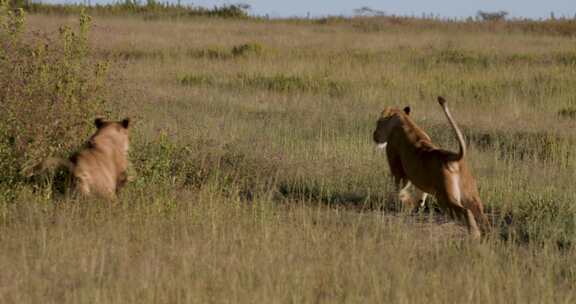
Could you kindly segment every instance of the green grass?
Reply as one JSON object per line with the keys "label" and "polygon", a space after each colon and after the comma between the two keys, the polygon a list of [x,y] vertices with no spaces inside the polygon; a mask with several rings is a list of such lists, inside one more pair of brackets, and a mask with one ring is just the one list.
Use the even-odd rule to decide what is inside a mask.
{"label": "green grass", "polygon": [[[21,184],[12,188],[0,187],[0,303],[156,303],[160,302],[201,303],[569,303],[575,302],[576,258],[576,194],[573,190],[576,165],[576,139],[572,131],[576,91],[572,38],[552,32],[494,31],[459,23],[439,22],[428,28],[408,20],[385,26],[389,20],[278,21],[223,19],[150,20],[97,16],[88,40],[94,45],[93,57],[112,59],[109,108],[115,117],[133,117],[131,157],[138,177],[124,189],[117,204],[63,197],[40,185]],[[431,211],[411,215],[386,198],[392,188],[384,155],[374,147],[370,134],[383,107],[411,105],[413,118],[440,146],[456,150],[457,142],[434,98],[444,95],[470,146],[469,160],[494,229],[480,244],[467,239],[465,228],[450,221],[432,205]],[[55,34],[59,25],[74,22],[72,18],[32,15],[25,28]]]}

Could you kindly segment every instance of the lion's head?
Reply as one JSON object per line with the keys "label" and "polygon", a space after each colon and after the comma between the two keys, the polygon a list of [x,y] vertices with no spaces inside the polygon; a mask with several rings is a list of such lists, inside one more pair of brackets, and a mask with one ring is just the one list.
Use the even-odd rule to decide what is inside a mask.
{"label": "lion's head", "polygon": [[385,148],[388,141],[390,135],[393,129],[401,124],[401,120],[403,115],[410,115],[410,107],[408,106],[401,110],[394,108],[385,108],[377,122],[376,128],[373,134],[373,139],[379,148]]}
{"label": "lion's head", "polygon": [[121,121],[106,121],[98,117],[95,121],[95,125],[97,129],[96,133],[92,137],[90,141],[93,144],[99,145],[101,147],[109,147],[117,149],[119,148],[123,152],[127,152],[129,145],[129,129],[130,121],[127,117]]}

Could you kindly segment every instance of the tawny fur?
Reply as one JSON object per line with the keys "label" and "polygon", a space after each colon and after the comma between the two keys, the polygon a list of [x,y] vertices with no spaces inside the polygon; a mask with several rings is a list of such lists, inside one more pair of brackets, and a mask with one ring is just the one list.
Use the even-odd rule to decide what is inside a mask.
{"label": "tawny fur", "polygon": [[66,167],[72,174],[74,178],[76,190],[85,196],[97,196],[113,200],[120,189],[128,181],[127,174],[128,164],[129,134],[128,129],[129,123],[129,119],[125,119],[121,121],[105,121],[96,118],[95,123],[97,129],[96,133],[88,140],[87,147],[75,154],[70,159],[52,158],[45,161],[42,165],[42,169],[52,168],[60,166]]}
{"label": "tawny fur", "polygon": [[466,152],[466,146],[461,132],[454,121],[447,107],[445,99],[439,96],[438,101],[442,107],[448,120],[456,134],[460,148],[457,153],[445,150],[436,146],[431,142],[430,137],[413,122],[407,112],[393,108],[386,108],[379,119],[373,135],[377,144],[386,144],[386,151],[392,175],[397,179],[409,181],[422,191],[436,196],[441,207],[453,216],[465,220],[469,231],[474,238],[480,238],[481,232],[478,222],[484,230],[488,229],[488,223],[483,210],[483,205],[479,197],[476,182],[471,173],[465,160]]}
{"label": "tawny fur", "polygon": [[[424,207],[426,199],[428,194],[415,187],[416,196],[416,200],[414,200],[408,190],[412,183],[407,178],[402,167],[400,158],[398,156],[402,152],[395,149],[397,148],[393,146],[389,146],[385,143],[377,146],[386,150],[388,163],[394,182],[396,193],[399,199],[402,203],[415,210],[419,207]],[[431,141],[430,136],[420,129],[419,130],[418,136],[427,141]],[[404,114],[408,116],[410,115],[411,111],[410,107],[408,106],[403,109]],[[390,199],[394,201],[395,197],[390,193]]]}

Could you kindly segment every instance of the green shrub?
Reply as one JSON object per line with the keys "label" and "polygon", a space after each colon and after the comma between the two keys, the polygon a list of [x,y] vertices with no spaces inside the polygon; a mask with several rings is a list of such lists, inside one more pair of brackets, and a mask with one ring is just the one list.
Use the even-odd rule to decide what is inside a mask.
{"label": "green shrub", "polygon": [[306,75],[286,75],[282,74],[270,75],[262,75],[238,74],[238,80],[240,87],[250,87],[257,88],[284,93],[326,93],[331,96],[341,96],[351,89],[349,83],[333,80],[322,77],[318,77]]}
{"label": "green shrub", "polygon": [[198,58],[221,59],[227,59],[232,57],[230,51],[226,49],[219,47],[209,47],[211,48],[197,49],[191,49],[187,51],[187,55],[190,57],[194,58]]}
{"label": "green shrub", "polygon": [[233,47],[231,52],[233,56],[243,56],[252,55],[250,54],[258,55],[262,54],[263,50],[263,46],[261,44],[257,43],[246,43],[248,44],[244,44],[237,46]]}
{"label": "green shrub", "polygon": [[560,118],[572,119],[576,119],[576,108],[570,107],[566,108],[564,108],[558,111],[557,114]]}
{"label": "green shrub", "polygon": [[305,93],[322,94],[326,94],[333,97],[341,97],[348,93],[352,88],[352,83],[334,80],[319,76],[311,75],[289,75],[281,74],[269,75],[240,73],[231,79],[217,78],[211,75],[193,73],[183,75],[178,77],[178,81],[181,85],[188,86],[217,86],[229,88],[234,88],[242,90],[251,89],[257,89],[289,94],[301,94]]}
{"label": "green shrub", "polygon": [[191,86],[207,86],[215,84],[215,82],[214,78],[209,75],[195,74],[188,74],[183,76],[182,75],[179,79],[179,80],[182,85]]}
{"label": "green shrub", "polygon": [[47,157],[53,155],[64,156],[83,142],[92,130],[92,121],[97,114],[102,114],[105,105],[103,90],[108,67],[107,63],[92,61],[87,40],[90,24],[90,16],[81,14],[79,28],[76,32],[67,26],[61,26],[58,40],[52,41],[47,38],[39,38],[32,42],[21,35],[25,26],[22,10],[10,11],[6,0],[0,0],[0,42],[1,46],[0,67],[0,82],[4,86],[0,93],[0,166],[0,182],[14,183],[23,179],[19,172],[29,169]]}
{"label": "green shrub", "polygon": [[234,46],[230,49],[225,48],[221,47],[212,47],[201,49],[189,49],[186,53],[189,57],[196,58],[221,59],[219,60],[228,59],[238,57],[242,57],[254,55],[255,56],[264,54],[264,48],[261,44],[257,43],[248,43]]}
{"label": "green shrub", "polygon": [[481,67],[486,68],[491,64],[493,59],[486,55],[471,52],[467,52],[463,50],[449,48],[438,51],[434,56],[434,60],[438,63],[454,64],[459,65],[470,67]]}
{"label": "green shrub", "polygon": [[542,244],[552,243],[562,247],[572,246],[576,241],[576,208],[568,197],[554,197],[551,192],[543,194],[534,194],[529,196],[528,199],[518,206],[511,219],[511,224],[507,232],[513,235],[518,241]]}
{"label": "green shrub", "polygon": [[555,54],[554,58],[557,63],[569,66],[575,66],[576,64],[576,52],[565,52],[561,53]]}
{"label": "green shrub", "polygon": [[110,55],[124,60],[130,60],[153,59],[158,59],[162,60],[169,56],[169,54],[160,50],[151,50],[153,51],[134,49],[129,49],[127,50],[123,50],[108,54]]}

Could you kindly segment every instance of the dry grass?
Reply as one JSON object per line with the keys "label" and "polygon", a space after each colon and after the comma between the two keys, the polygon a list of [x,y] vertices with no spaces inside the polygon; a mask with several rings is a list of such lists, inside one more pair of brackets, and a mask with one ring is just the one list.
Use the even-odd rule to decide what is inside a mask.
{"label": "dry grass", "polygon": [[[99,303],[166,302],[367,303],[571,303],[575,301],[576,209],[572,187],[576,168],[574,121],[567,113],[576,106],[573,40],[555,35],[477,31],[447,27],[367,31],[343,23],[326,24],[210,19],[145,21],[135,18],[97,17],[90,38],[99,57],[115,60],[115,111],[135,117],[133,158],[140,177],[124,191],[120,205],[45,198],[25,186],[0,202],[0,302]],[[456,148],[455,140],[434,98],[443,94],[470,142],[470,162],[479,183],[481,195],[494,218],[494,233],[480,244],[470,243],[461,227],[447,222],[438,213],[409,215],[396,211],[384,198],[390,189],[385,156],[374,150],[370,133],[383,106],[411,104],[414,118],[442,146]],[[56,32],[58,24],[73,23],[73,19],[31,15],[28,28]],[[258,50],[234,57],[232,49],[244,45],[258,45]]]}

